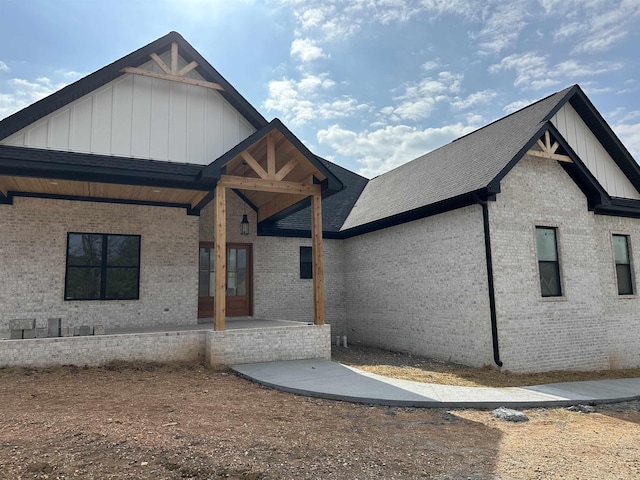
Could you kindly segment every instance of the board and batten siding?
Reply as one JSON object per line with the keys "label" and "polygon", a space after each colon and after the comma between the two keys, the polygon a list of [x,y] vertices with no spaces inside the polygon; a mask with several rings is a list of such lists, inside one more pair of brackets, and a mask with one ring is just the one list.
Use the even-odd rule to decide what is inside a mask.
{"label": "board and batten siding", "polygon": [[554,116],[551,121],[594,176],[610,196],[633,199],[640,199],[640,195],[628,179],[575,110],[570,104],[566,103]]}
{"label": "board and batten siding", "polygon": [[[252,134],[256,129],[221,96],[213,89],[131,74],[125,74],[4,139],[1,144],[68,151],[201,164],[208,164]],[[159,66],[152,60],[140,66],[144,69],[160,72]],[[185,77],[204,80],[199,74],[192,70]],[[160,56],[166,63],[170,63],[169,51]],[[179,69],[187,64],[183,58],[179,58]]]}

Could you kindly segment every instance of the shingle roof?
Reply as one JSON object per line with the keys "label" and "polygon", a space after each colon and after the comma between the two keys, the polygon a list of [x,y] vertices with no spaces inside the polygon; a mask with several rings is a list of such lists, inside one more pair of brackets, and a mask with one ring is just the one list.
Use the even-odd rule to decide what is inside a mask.
{"label": "shingle roof", "polygon": [[475,131],[448,144],[369,181],[342,227],[341,232],[440,202],[488,187],[513,160],[518,160],[525,147],[577,87],[573,86],[552,95]]}
{"label": "shingle roof", "polygon": [[[338,232],[368,181],[367,179],[325,159],[317,157],[344,185],[343,190],[322,200],[323,232]],[[300,231],[311,231],[311,218],[310,207],[308,203],[303,209],[274,222],[265,222],[262,228],[264,232],[277,230]]]}

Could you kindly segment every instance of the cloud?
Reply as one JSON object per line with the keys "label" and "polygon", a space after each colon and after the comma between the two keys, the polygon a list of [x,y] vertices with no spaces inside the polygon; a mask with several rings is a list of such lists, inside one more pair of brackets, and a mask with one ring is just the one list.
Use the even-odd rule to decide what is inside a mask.
{"label": "cloud", "polygon": [[636,162],[640,162],[640,123],[618,123],[612,127],[615,132],[629,151],[635,158]]}
{"label": "cloud", "polygon": [[514,45],[520,33],[527,24],[526,19],[530,16],[527,10],[527,0],[506,0],[508,1],[489,2],[489,8],[493,7],[482,29],[476,36],[480,41],[480,53],[499,53],[511,46]]}
{"label": "cloud", "polygon": [[315,41],[306,38],[304,39],[295,39],[292,43],[290,51],[291,56],[296,56],[303,62],[309,62],[323,58],[327,57],[326,56],[322,48],[316,45]]}
{"label": "cloud", "polygon": [[469,95],[465,98],[461,97],[456,97],[452,100],[451,105],[453,109],[460,110],[465,110],[476,106],[485,105],[498,96],[497,92],[493,90],[487,89],[488,90],[479,91]]}
{"label": "cloud", "polygon": [[500,63],[489,66],[489,73],[498,73],[504,71],[514,71],[516,75],[514,85],[523,89],[538,90],[560,84],[577,83],[579,79],[587,78],[621,69],[624,65],[619,62],[602,61],[583,64],[573,60],[567,60],[551,66],[547,55],[541,55],[531,52],[520,54],[513,54],[503,58]]}
{"label": "cloud", "polygon": [[17,78],[12,78],[7,82],[10,88],[10,92],[0,92],[0,119],[12,114],[25,107],[37,101],[66,86],[66,83],[54,83],[49,78],[43,77],[33,81]]}
{"label": "cloud", "polygon": [[298,81],[287,78],[271,81],[268,85],[268,97],[263,105],[266,110],[280,112],[285,122],[290,123],[294,126],[300,126],[321,119],[332,119],[349,117],[360,111],[368,109],[367,105],[359,103],[356,99],[347,95],[334,95],[329,91],[337,84],[325,74],[319,75],[306,74]]}
{"label": "cloud", "polygon": [[9,66],[4,62],[2,61],[0,61],[0,71],[9,72],[10,70]]}
{"label": "cloud", "polygon": [[525,99],[521,99],[523,100],[518,100],[510,103],[504,107],[503,106],[503,111],[507,114],[508,114],[512,113],[532,104],[535,100]]}
{"label": "cloud", "polygon": [[637,0],[539,0],[546,14],[555,18],[563,18],[572,20],[563,22],[553,34],[555,42],[569,42],[575,44],[571,53],[591,53],[609,50],[616,43],[627,36],[629,32],[637,28],[635,24],[640,13],[640,5]]}
{"label": "cloud", "polygon": [[342,156],[354,159],[363,166],[357,172],[367,177],[371,177],[379,175],[430,151],[454,139],[473,131],[476,127],[459,123],[436,128],[422,129],[405,125],[386,126],[375,130],[358,132],[333,125],[318,132],[317,136],[319,143],[327,146]]}
{"label": "cloud", "polygon": [[410,82],[404,85],[404,93],[393,99],[399,101],[399,105],[385,107],[381,111],[384,115],[388,115],[390,120],[394,121],[407,120],[415,121],[429,117],[436,107],[438,103],[449,101],[451,97],[461,91],[461,83],[463,79],[463,75],[446,71],[438,73],[437,77],[427,77],[417,82]]}

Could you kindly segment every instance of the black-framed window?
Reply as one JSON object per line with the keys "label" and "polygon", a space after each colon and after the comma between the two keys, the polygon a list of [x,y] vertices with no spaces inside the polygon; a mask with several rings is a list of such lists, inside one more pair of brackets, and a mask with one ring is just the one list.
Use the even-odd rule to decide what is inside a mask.
{"label": "black-framed window", "polygon": [[309,279],[313,278],[312,257],[312,247],[300,246],[300,279]]}
{"label": "black-framed window", "polygon": [[631,295],[634,293],[633,288],[631,261],[631,257],[629,247],[629,237],[626,235],[613,234],[612,239],[615,265],[618,290],[618,295]]}
{"label": "black-framed window", "polygon": [[551,297],[562,296],[562,292],[560,278],[560,270],[557,246],[557,229],[550,227],[536,227],[536,240],[541,292],[542,297]]}
{"label": "black-framed window", "polygon": [[67,249],[65,287],[65,300],[134,300],[139,299],[140,256],[140,235],[78,233],[69,232],[67,236]]}

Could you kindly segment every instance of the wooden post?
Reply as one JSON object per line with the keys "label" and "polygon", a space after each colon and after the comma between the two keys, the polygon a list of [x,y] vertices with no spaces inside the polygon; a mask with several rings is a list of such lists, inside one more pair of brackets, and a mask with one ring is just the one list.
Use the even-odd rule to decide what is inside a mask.
{"label": "wooden post", "polygon": [[215,189],[215,253],[216,257],[215,270],[214,310],[214,330],[221,331],[225,329],[226,297],[226,278],[227,274],[226,267],[226,224],[225,187],[217,185]]}
{"label": "wooden post", "polygon": [[321,197],[320,193],[312,195],[312,239],[313,271],[314,321],[314,325],[324,325],[324,304],[323,273],[322,234],[322,220]]}

